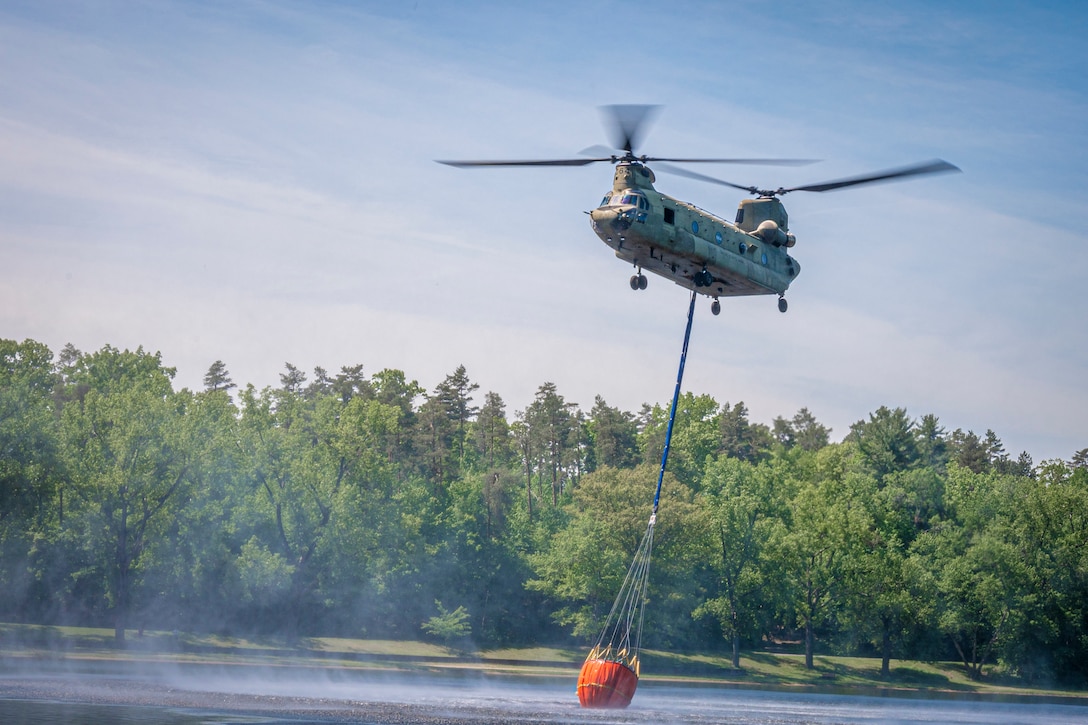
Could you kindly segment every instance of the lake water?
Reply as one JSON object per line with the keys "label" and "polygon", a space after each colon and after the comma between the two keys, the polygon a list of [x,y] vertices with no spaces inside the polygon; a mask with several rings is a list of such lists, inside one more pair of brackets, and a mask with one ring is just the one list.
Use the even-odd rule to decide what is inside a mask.
{"label": "lake water", "polygon": [[428,675],[346,674],[341,670],[234,667],[181,667],[156,665],[137,670],[104,665],[75,672],[62,669],[0,669],[0,724],[179,725],[242,723],[350,723],[373,725],[438,725],[564,723],[660,724],[665,723],[748,723],[756,725],[923,724],[1064,725],[1088,722],[1088,706],[1063,702],[938,699],[898,696],[857,696],[733,689],[709,686],[674,686],[642,681],[630,708],[620,711],[582,710],[577,703],[573,676],[570,681],[495,678],[474,674],[461,678]]}

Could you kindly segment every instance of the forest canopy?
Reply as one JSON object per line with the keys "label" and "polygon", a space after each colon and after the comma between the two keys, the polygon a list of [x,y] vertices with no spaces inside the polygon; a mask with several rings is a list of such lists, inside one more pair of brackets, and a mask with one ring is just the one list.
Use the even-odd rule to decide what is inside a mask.
{"label": "forest canopy", "polygon": [[[646,526],[669,410],[658,403],[624,412],[597,396],[587,411],[545,381],[523,411],[509,411],[499,394],[482,391],[461,365],[430,391],[398,369],[365,373],[363,364],[307,373],[287,363],[278,387],[237,386],[222,360],[209,366],[202,390],[177,389],[159,354],[106,347],[87,354],[69,345],[56,354],[39,342],[0,340],[0,619],[17,622],[111,626],[120,640],[132,629],[397,638],[457,638],[480,647],[532,643],[592,643]],[[810,658],[816,650],[892,658],[957,659],[976,678],[992,667],[1029,679],[1088,685],[1088,449],[1037,465],[1027,452],[1012,457],[994,432],[948,431],[935,416],[886,407],[865,414],[839,440],[806,408],[766,425],[749,420],[746,404],[690,392],[681,394],[659,515],[643,645],[651,648],[709,652],[796,646]]]}

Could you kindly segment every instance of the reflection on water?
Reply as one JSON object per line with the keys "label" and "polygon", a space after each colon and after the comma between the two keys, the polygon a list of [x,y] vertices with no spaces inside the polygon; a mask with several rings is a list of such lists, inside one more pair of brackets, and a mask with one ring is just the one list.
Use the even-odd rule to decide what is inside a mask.
{"label": "reflection on water", "polygon": [[464,679],[432,676],[398,676],[277,668],[203,668],[176,667],[89,674],[0,671],[0,723],[40,724],[221,725],[232,723],[351,723],[371,725],[440,725],[558,723],[634,724],[685,723],[745,723],[755,725],[897,725],[932,724],[1063,725],[1088,722],[1088,705],[1033,701],[999,702],[984,700],[856,696],[665,685],[643,681],[631,707],[623,711],[592,711],[579,709],[572,680],[515,680],[475,675]]}

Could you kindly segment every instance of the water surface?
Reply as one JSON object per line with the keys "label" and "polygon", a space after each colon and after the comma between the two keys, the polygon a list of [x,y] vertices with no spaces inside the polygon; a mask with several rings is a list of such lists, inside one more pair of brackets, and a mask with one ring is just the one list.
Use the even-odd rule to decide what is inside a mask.
{"label": "water surface", "polygon": [[864,696],[749,690],[704,686],[681,686],[642,682],[630,708],[620,711],[583,710],[578,706],[574,680],[501,678],[474,673],[461,677],[348,672],[310,668],[155,665],[142,668],[105,664],[74,671],[62,666],[0,669],[0,723],[107,725],[182,725],[240,723],[351,723],[371,725],[428,725],[592,723],[640,724],[679,723],[748,723],[754,725],[985,724],[1002,725],[1088,725],[1088,705],[1019,699],[1015,703],[975,699],[936,699],[906,696]]}

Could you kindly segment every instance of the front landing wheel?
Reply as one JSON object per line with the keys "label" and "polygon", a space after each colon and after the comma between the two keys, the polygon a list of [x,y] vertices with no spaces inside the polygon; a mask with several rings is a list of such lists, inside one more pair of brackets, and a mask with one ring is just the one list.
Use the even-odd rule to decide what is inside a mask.
{"label": "front landing wheel", "polygon": [[781,313],[785,313],[788,308],[788,303],[784,297],[780,297],[778,301],[778,308]]}

